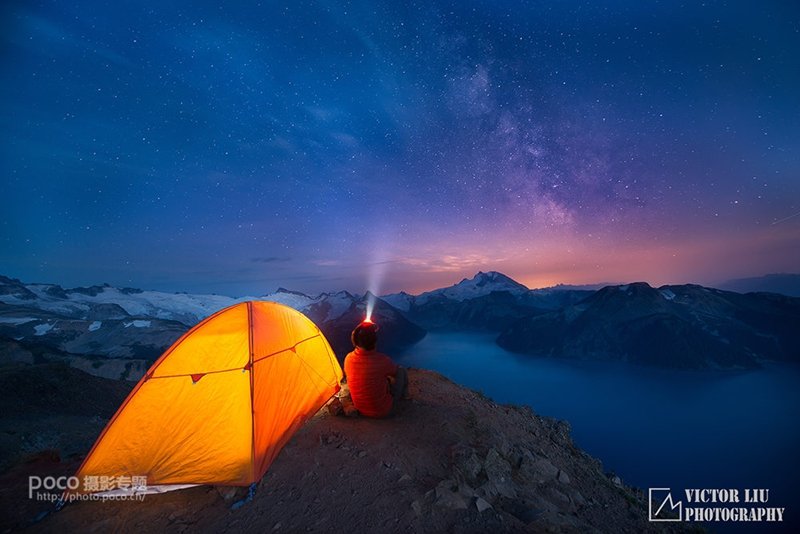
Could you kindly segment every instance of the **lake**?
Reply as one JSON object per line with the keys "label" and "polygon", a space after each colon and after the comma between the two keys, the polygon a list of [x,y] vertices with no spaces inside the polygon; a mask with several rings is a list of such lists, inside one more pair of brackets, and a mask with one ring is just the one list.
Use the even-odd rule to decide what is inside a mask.
{"label": "lake", "polygon": [[536,413],[570,422],[575,443],[602,461],[606,471],[613,471],[627,483],[638,487],[703,488],[770,488],[769,506],[788,507],[787,513],[796,512],[797,496],[795,486],[800,480],[800,426],[798,420],[800,401],[800,365],[772,364],[757,371],[676,371],[635,366],[621,363],[576,362],[508,353],[494,343],[494,334],[431,332],[419,343],[394,356],[400,365],[436,370],[456,382],[481,391],[498,402],[529,405]]}

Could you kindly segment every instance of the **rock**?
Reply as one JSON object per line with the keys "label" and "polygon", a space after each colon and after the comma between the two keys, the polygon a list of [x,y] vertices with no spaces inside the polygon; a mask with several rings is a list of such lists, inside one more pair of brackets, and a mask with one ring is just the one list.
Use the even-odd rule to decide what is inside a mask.
{"label": "rock", "polygon": [[458,487],[458,493],[467,498],[470,499],[475,496],[475,490],[467,484],[461,483]]}
{"label": "rock", "polygon": [[506,458],[510,455],[511,451],[511,446],[507,438],[501,435],[499,438],[499,443],[497,444],[497,448],[499,453],[502,457]]}
{"label": "rock", "polygon": [[511,466],[505,459],[503,459],[496,449],[491,448],[487,454],[484,464],[484,469],[486,473],[487,477],[490,481],[495,481],[502,478],[506,478],[510,477],[512,471]]}
{"label": "rock", "polygon": [[339,392],[335,398],[337,399],[342,408],[343,415],[346,417],[356,417],[360,414],[353,404],[347,384],[344,384]]}
{"label": "rock", "polygon": [[499,494],[505,497],[513,499],[517,497],[517,491],[515,486],[511,480],[496,482],[495,485]]}
{"label": "rock", "polygon": [[422,515],[422,507],[419,501],[417,500],[416,500],[411,503],[411,507],[418,518]]}
{"label": "rock", "polygon": [[567,473],[562,470],[559,470],[557,476],[557,480],[560,482],[564,484],[569,484],[570,482],[570,478],[567,474]]}
{"label": "rock", "polygon": [[580,492],[573,490],[570,494],[570,498],[572,499],[573,503],[579,506],[582,506],[588,503],[586,500]]}
{"label": "rock", "polygon": [[611,479],[612,483],[617,486],[620,487],[624,486],[620,477],[616,475],[614,475]]}
{"label": "rock", "polygon": [[560,470],[552,464],[549,460],[541,458],[535,461],[530,467],[531,473],[537,482],[542,483],[557,477]]}
{"label": "rock", "polygon": [[499,494],[499,493],[494,483],[487,481],[478,488],[477,494],[485,499],[490,502],[493,502]]}
{"label": "rock", "polygon": [[328,433],[324,433],[320,435],[320,440],[322,444],[329,445],[337,445],[337,446],[341,444],[343,440],[341,435],[337,432],[332,432]]}
{"label": "rock", "polygon": [[490,483],[499,494],[509,498],[516,498],[517,492],[511,477],[512,469],[509,463],[503,459],[496,449],[491,448],[487,454],[484,464],[484,470]]}
{"label": "rock", "polygon": [[456,491],[458,487],[454,480],[448,479],[439,483],[435,489],[435,493],[436,497],[435,504],[442,507],[450,509],[468,509],[467,501]]}
{"label": "rock", "polygon": [[515,448],[510,459],[512,462],[512,466],[516,469],[529,469],[536,461],[536,455],[527,448],[521,447],[519,448]]}
{"label": "rock", "polygon": [[452,491],[457,490],[458,484],[455,480],[451,479],[446,479],[439,482],[434,490],[437,491],[440,489],[446,489]]}
{"label": "rock", "polygon": [[352,405],[352,401],[348,402],[344,401],[342,404],[344,411],[344,415],[347,417],[358,417],[360,414],[353,404]]}
{"label": "rock", "polygon": [[412,480],[411,476],[407,475],[409,474],[403,474],[398,481],[398,483],[402,483],[407,482]]}
{"label": "rock", "polygon": [[366,451],[362,450],[360,451],[359,451],[357,456],[360,458],[362,458],[366,456],[367,455]]}
{"label": "rock", "polygon": [[334,397],[327,405],[327,409],[330,414],[335,416],[345,413],[341,402],[338,398]]}
{"label": "rock", "polygon": [[571,504],[571,500],[569,496],[555,488],[550,488],[549,495],[554,498],[550,500],[553,501],[557,504],[560,503],[563,505],[567,505]]}
{"label": "rock", "polygon": [[506,457],[510,464],[512,469],[516,470],[520,468],[523,462],[527,460],[527,455],[530,455],[530,452],[525,449],[521,449],[517,447],[512,447],[509,453]]}
{"label": "rock", "polygon": [[466,510],[468,508],[466,500],[459,494],[449,490],[444,489],[438,490],[437,488],[437,497],[435,504],[442,507],[455,510],[460,509]]}
{"label": "rock", "polygon": [[493,502],[499,496],[507,497],[512,499],[517,497],[517,490],[513,482],[509,479],[505,480],[499,480],[495,482],[491,481],[486,482],[478,488],[476,494],[483,497],[490,502]]}
{"label": "rock", "polygon": [[468,480],[475,480],[479,475],[483,468],[483,467],[477,455],[473,452],[466,460],[462,466],[463,471]]}
{"label": "rock", "polygon": [[475,502],[475,504],[480,514],[486,510],[492,508],[492,505],[487,502],[487,501],[480,497],[478,497]]}
{"label": "rock", "polygon": [[463,443],[459,443],[451,449],[450,454],[455,469],[462,475],[464,479],[470,482],[476,481],[483,467],[482,463],[478,457],[474,448]]}
{"label": "rock", "polygon": [[225,502],[229,502],[236,499],[237,495],[238,487],[230,486],[214,486],[214,487],[218,494],[222,497]]}

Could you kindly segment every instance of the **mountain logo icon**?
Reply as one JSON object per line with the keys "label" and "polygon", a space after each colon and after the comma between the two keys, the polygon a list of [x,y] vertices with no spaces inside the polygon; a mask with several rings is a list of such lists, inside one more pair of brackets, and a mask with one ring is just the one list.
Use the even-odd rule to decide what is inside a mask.
{"label": "mountain logo icon", "polygon": [[682,520],[683,512],[683,505],[682,501],[675,501],[672,496],[670,488],[649,488],[649,513],[648,520],[652,522],[678,522]]}

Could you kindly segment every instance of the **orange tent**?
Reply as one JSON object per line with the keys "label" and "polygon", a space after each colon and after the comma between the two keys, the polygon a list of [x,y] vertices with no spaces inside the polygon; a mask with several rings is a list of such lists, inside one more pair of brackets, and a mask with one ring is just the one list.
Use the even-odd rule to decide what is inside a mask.
{"label": "orange tent", "polygon": [[343,372],[323,333],[299,311],[277,303],[253,301],[241,303],[222,310],[202,321],[171,346],[154,364],[136,386],[103,431],[76,475],[81,485],[73,493],[123,489],[127,485],[145,482],[148,491],[162,491],[172,486],[194,484],[248,485],[260,480],[279,452],[298,428],[315,413],[338,391]]}

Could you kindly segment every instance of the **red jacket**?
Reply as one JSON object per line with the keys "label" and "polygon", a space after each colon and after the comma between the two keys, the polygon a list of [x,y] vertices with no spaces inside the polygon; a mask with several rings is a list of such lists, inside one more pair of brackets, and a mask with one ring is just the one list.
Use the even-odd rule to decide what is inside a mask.
{"label": "red jacket", "polygon": [[398,366],[387,356],[376,351],[367,351],[358,347],[347,355],[344,364],[344,369],[354,407],[362,414],[369,417],[385,417],[391,410],[393,401],[389,388],[389,383],[387,377],[396,375]]}

